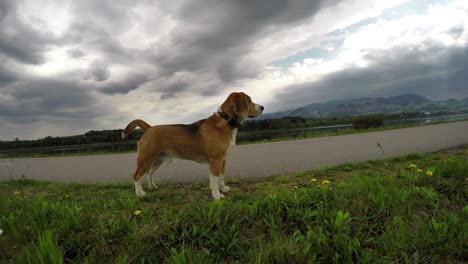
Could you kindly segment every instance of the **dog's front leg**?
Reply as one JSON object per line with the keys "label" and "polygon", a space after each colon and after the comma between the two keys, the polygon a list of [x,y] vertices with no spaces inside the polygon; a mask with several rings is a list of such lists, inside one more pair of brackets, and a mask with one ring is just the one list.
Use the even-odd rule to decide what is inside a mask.
{"label": "dog's front leg", "polygon": [[229,187],[225,185],[225,170],[226,160],[223,160],[221,174],[220,173],[219,184],[221,192],[225,193],[229,191],[230,189]]}
{"label": "dog's front leg", "polygon": [[217,160],[210,160],[210,188],[212,191],[213,199],[218,200],[225,197],[220,192],[220,177],[222,166],[222,159],[221,161]]}

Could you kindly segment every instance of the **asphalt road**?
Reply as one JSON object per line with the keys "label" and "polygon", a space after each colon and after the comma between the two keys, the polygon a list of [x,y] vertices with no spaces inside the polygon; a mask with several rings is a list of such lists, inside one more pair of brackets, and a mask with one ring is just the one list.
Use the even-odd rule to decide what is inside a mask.
{"label": "asphalt road", "polygon": [[[378,132],[290,141],[236,146],[227,161],[227,177],[235,176],[240,179],[265,177],[286,174],[308,170],[326,165],[332,165],[398,156],[414,152],[433,152],[468,143],[468,121],[451,123]],[[116,154],[110,155],[72,157],[7,159],[0,159],[0,179],[19,179],[23,177],[28,179],[64,182],[81,182],[81,183],[130,181],[136,165],[136,154]],[[163,183],[181,183],[208,180],[208,166],[190,161],[175,160],[171,163],[164,163],[156,173]],[[382,147],[384,154],[377,145],[378,141]]]}

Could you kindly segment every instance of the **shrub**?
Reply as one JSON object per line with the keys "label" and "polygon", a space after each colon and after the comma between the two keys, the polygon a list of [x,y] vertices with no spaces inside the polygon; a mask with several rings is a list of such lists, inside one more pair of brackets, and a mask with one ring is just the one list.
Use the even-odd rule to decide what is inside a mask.
{"label": "shrub", "polygon": [[357,116],[353,117],[352,120],[353,127],[359,129],[367,129],[371,127],[378,127],[383,126],[384,120],[384,115],[380,114],[373,114],[375,115]]}

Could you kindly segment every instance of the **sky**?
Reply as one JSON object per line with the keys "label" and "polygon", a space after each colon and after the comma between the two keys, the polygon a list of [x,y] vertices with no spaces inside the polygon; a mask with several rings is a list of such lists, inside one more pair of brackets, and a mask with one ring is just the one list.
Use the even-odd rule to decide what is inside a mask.
{"label": "sky", "polygon": [[133,119],[140,118],[151,124],[189,123],[210,116],[231,92],[244,91],[269,112],[279,111],[314,103],[351,98],[370,97],[385,97],[414,92],[434,100],[468,98],[468,1],[396,0],[280,0],[258,1],[238,0],[224,1],[214,0],[180,1],[150,0],[40,0],[1,0],[0,5],[0,140],[28,139],[83,134],[90,130],[116,129],[123,128]]}

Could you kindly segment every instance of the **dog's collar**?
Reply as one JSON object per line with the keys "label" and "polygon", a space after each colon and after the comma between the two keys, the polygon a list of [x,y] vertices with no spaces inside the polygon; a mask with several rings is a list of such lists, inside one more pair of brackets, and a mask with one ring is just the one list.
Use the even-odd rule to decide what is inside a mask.
{"label": "dog's collar", "polygon": [[238,128],[239,126],[239,124],[236,118],[231,117],[227,114],[221,111],[218,111],[217,114],[226,120],[230,126],[234,128]]}

